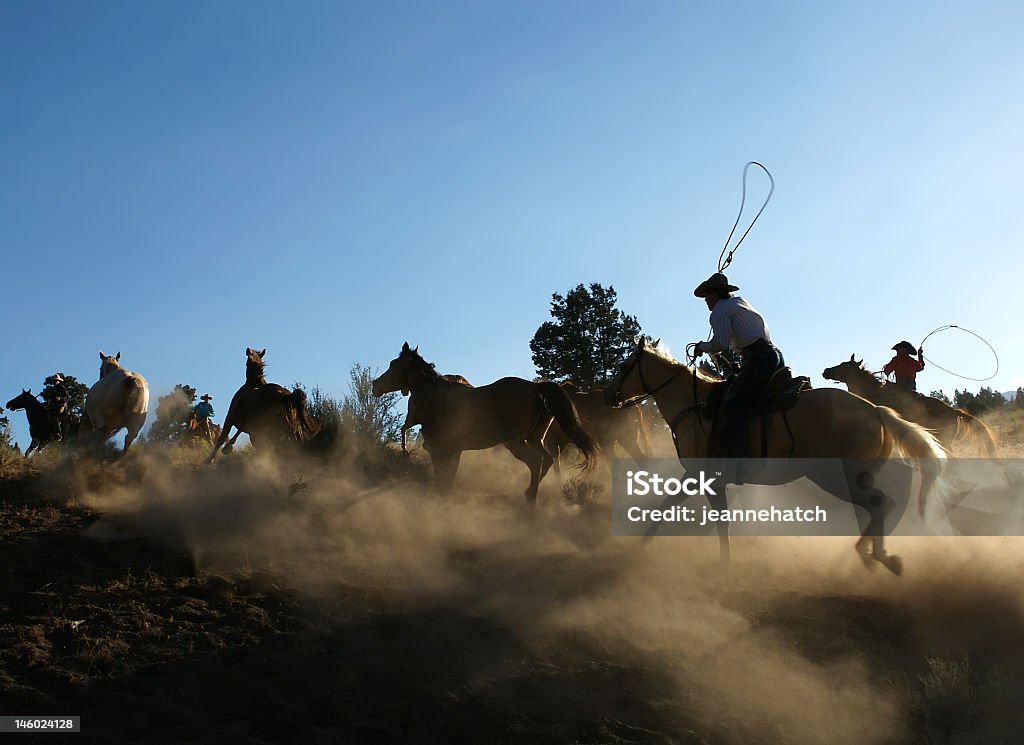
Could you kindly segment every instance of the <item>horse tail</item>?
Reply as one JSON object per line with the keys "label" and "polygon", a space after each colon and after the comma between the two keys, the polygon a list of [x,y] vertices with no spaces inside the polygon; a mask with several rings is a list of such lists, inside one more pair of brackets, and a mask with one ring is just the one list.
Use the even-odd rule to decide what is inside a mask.
{"label": "horse tail", "polygon": [[992,430],[984,421],[961,409],[956,409],[958,416],[958,424],[972,441],[979,442],[987,457],[994,459],[997,455],[997,446],[995,436]]}
{"label": "horse tail", "polygon": [[915,459],[921,474],[921,484],[919,496],[919,512],[923,518],[928,495],[937,482],[947,459],[947,452],[931,431],[917,424],[904,419],[894,409],[878,405],[877,410],[884,429],[893,440],[894,448],[899,455]]}
{"label": "horse tail", "polygon": [[579,416],[573,403],[566,392],[558,385],[549,381],[538,383],[538,395],[547,411],[552,415],[571,442],[577,447],[584,457],[581,468],[584,472],[592,470],[595,465],[598,451],[598,445],[594,439],[582,426]]}
{"label": "horse tail", "polygon": [[292,428],[297,440],[301,442],[315,435],[319,428],[318,423],[314,421],[308,409],[308,400],[307,395],[303,389],[297,387],[288,397],[288,406],[292,412],[289,418],[293,423]]}

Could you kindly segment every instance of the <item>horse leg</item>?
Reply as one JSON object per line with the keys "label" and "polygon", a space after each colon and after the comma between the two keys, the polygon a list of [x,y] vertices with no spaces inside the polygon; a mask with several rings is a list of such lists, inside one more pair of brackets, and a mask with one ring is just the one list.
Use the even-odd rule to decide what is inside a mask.
{"label": "horse leg", "polygon": [[853,502],[867,511],[869,515],[869,521],[855,547],[859,556],[866,566],[871,566],[868,562],[868,543],[871,547],[870,557],[898,576],[902,574],[902,559],[896,555],[887,555],[884,544],[885,517],[891,509],[892,501],[885,493],[873,487],[873,478],[869,471],[864,471],[856,478],[856,483],[852,485]]}
{"label": "horse leg", "polygon": [[29,446],[24,453],[24,457],[27,458],[34,448],[38,451],[40,450],[38,441],[33,438]]}
{"label": "horse leg", "polygon": [[[544,465],[544,456],[526,441],[505,443],[506,449],[516,458],[528,466],[530,470],[530,483],[524,494],[528,503],[535,504],[540,480],[542,476],[542,468],[545,473],[547,469]],[[548,466],[549,468],[552,460],[547,454]],[[544,450],[545,456],[548,451]]]}
{"label": "horse leg", "polygon": [[431,452],[431,459],[435,476],[436,487],[441,495],[446,495],[451,491],[458,468],[461,455],[461,451],[440,453]]}
{"label": "horse leg", "polygon": [[123,453],[126,453],[130,445],[135,440],[142,428],[145,422],[146,415],[144,414],[133,416],[129,421],[127,427],[127,432],[124,443]]}
{"label": "horse leg", "polygon": [[[731,557],[731,550],[729,538],[729,520],[719,519],[716,523],[718,533],[720,554],[719,560],[721,565],[726,566],[730,563]],[[707,495],[709,503],[712,509],[717,510],[724,510],[728,508],[727,493],[727,487],[723,484],[720,490],[722,493],[718,494],[719,489]]]}

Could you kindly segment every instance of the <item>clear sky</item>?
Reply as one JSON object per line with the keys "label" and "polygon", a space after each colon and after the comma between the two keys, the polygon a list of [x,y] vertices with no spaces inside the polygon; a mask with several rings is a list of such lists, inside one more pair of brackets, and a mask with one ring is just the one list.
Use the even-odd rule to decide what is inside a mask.
{"label": "clear sky", "polygon": [[[821,370],[855,353],[879,370],[899,339],[917,342],[939,325],[958,324],[983,335],[1000,353],[1000,375],[985,384],[1004,391],[1023,385],[1021,206],[1024,118],[1024,3],[1008,2],[457,2],[0,2],[0,220],[4,316],[0,401],[60,370],[95,383],[101,348],[150,380],[153,403],[180,381],[214,395],[219,421],[244,377],[244,347],[268,348],[268,379],[288,385],[298,380],[342,396],[353,362],[384,368],[407,339],[443,372],[458,372],[479,385],[505,375],[533,377],[528,341],[549,314],[550,295],[590,281],[616,287],[621,308],[676,351],[707,335],[707,310],[691,289],[712,272],[738,207],[743,163],[758,159],[776,176],[776,195],[734,260],[728,276],[764,315],[790,366],[822,386]],[[952,331],[932,336],[925,355],[967,376],[986,377],[995,366],[987,347],[968,335]],[[918,379],[921,390],[981,387],[929,367]],[[28,444],[24,414],[11,415],[20,443]],[[751,172],[751,201],[764,194],[764,179]]]}

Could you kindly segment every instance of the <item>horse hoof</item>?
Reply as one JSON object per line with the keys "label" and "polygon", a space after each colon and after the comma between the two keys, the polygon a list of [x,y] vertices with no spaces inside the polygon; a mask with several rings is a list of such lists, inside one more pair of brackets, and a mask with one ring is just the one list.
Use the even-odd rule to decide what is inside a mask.
{"label": "horse hoof", "polygon": [[884,566],[897,576],[902,576],[903,568],[902,559],[898,556],[894,555],[890,555],[883,560]]}

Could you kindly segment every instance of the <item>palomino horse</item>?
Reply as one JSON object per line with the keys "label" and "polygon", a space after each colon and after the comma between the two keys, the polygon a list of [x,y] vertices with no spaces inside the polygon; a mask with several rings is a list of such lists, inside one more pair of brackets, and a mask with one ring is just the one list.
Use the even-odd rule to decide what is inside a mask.
{"label": "palomino horse", "polygon": [[[638,459],[647,458],[650,449],[646,424],[640,407],[614,408],[604,403],[604,390],[599,388],[584,392],[571,382],[564,382],[559,385],[568,393],[576,408],[584,427],[593,435],[605,457],[614,457],[614,446],[617,442],[631,458]],[[560,455],[571,443],[556,422],[549,429],[544,439],[545,447],[555,459],[556,470]]]}
{"label": "palomino horse", "polygon": [[24,453],[26,457],[34,450],[38,453],[50,442],[60,440],[60,434],[57,420],[29,390],[24,390],[21,394],[7,402],[6,408],[12,410],[25,410],[28,421],[31,439],[31,443]]}
{"label": "palomino horse", "polygon": [[[246,382],[233,396],[223,425],[208,460],[211,464],[223,445],[225,454],[230,452],[241,433],[246,432],[254,446],[256,438],[274,443],[283,440],[304,442],[317,432],[318,427],[308,414],[305,393],[301,388],[292,391],[277,384],[267,382],[264,373],[266,348],[259,352],[247,347],[246,352]],[[233,427],[237,430],[229,442],[225,443]]]}
{"label": "palomino horse", "polygon": [[[899,557],[885,554],[883,536],[886,505],[876,494],[854,487],[870,483],[872,474],[882,467],[892,453],[917,459],[921,475],[919,507],[923,515],[928,493],[937,480],[946,455],[938,441],[925,428],[905,420],[888,407],[880,407],[840,389],[813,389],[800,394],[795,405],[785,413],[784,427],[774,420],[767,430],[766,457],[804,459],[840,458],[867,464],[855,474],[847,473],[848,489],[835,489],[835,485],[823,483],[794,460],[792,471],[768,483],[788,483],[804,475],[840,498],[865,508],[871,518],[856,545],[859,557],[867,564],[869,542],[872,557],[898,575],[903,568]],[[680,460],[704,458],[707,448],[710,427],[700,414],[718,381],[671,358],[643,337],[606,389],[606,401],[615,406],[653,396],[660,412],[672,429]],[[722,559],[729,559],[728,522],[718,522]],[[725,489],[708,498],[714,509],[726,509]],[[761,423],[752,418],[749,429],[752,442],[759,445]]]}
{"label": "palomino horse", "polygon": [[94,433],[102,443],[123,428],[127,428],[123,452],[126,452],[143,427],[147,414],[149,399],[148,383],[142,375],[123,368],[119,364],[120,352],[115,356],[105,356],[101,350],[100,380],[88,391],[85,406],[85,410],[91,423]]}
{"label": "palomino horse", "polygon": [[829,380],[845,383],[850,392],[881,406],[887,406],[897,411],[903,418],[917,423],[933,431],[942,445],[951,453],[955,438],[962,434],[977,445],[979,451],[991,458],[996,457],[996,443],[994,435],[986,424],[969,413],[930,396],[926,396],[899,385],[882,383],[851,354],[850,360],[824,370],[822,376]]}
{"label": "palomino horse", "polygon": [[529,467],[531,478],[525,494],[528,502],[535,503],[540,482],[553,461],[541,442],[553,417],[584,455],[583,470],[592,469],[597,449],[596,443],[583,428],[571,400],[557,384],[550,382],[535,383],[519,378],[507,377],[478,388],[445,379],[413,349],[405,342],[399,356],[390,363],[388,370],[373,382],[372,389],[376,396],[399,390],[415,397],[418,415],[421,419],[424,444],[430,454],[438,489],[443,493],[448,492],[452,486],[462,452],[502,445]]}
{"label": "palomino horse", "polygon": [[[408,454],[407,445],[407,438],[406,434],[408,430],[417,425],[421,425],[424,421],[416,403],[417,400],[415,396],[410,396],[407,408],[407,416],[400,430],[401,438],[401,449],[404,454]],[[453,374],[449,374],[440,376],[446,381],[460,384],[469,387],[473,387],[471,383],[461,375]]]}

